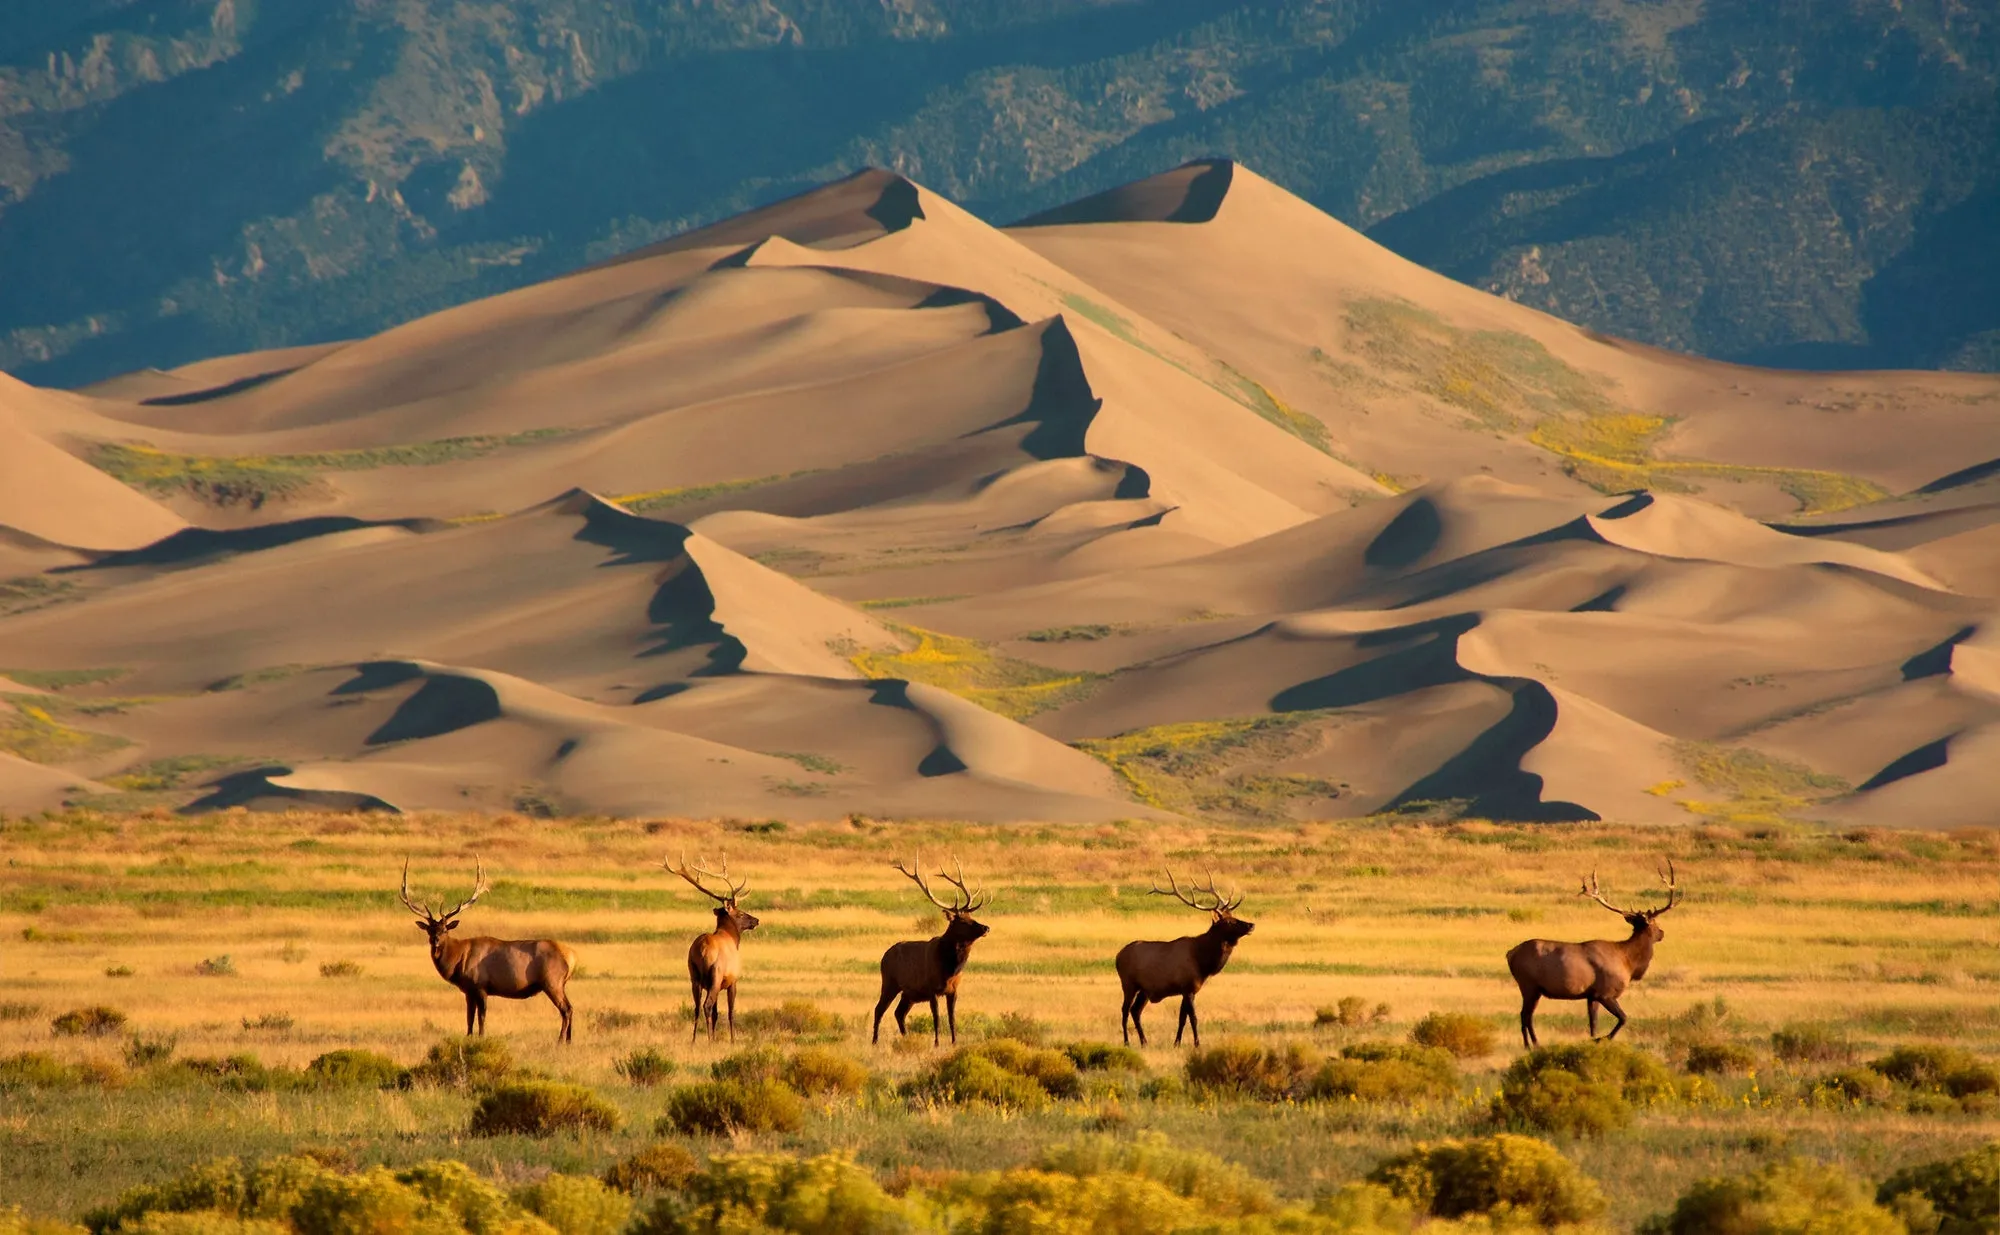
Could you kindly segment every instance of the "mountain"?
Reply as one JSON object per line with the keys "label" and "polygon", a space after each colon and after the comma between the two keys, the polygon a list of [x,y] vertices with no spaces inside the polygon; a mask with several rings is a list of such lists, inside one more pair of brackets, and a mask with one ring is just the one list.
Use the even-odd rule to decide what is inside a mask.
{"label": "mountain", "polygon": [[1997,367],[1996,9],[1989,1],[1484,0],[1436,7],[1365,0],[653,0],[80,0],[10,13],[0,38],[0,368],[41,385],[76,385],[219,354],[335,342],[556,275],[873,165],[895,168],[996,221],[1024,217],[1195,157],[1228,156],[1425,266],[1609,334],[1706,356],[1806,367]]}
{"label": "mountain", "polygon": [[1393,812],[1549,821],[1820,818],[1947,827],[2000,822],[2000,686],[1993,617],[2000,590],[2000,377],[1966,373],[1801,373],[1700,360],[1593,332],[1418,266],[1240,164],[1206,159],[995,227],[908,177],[875,168],[531,285],[449,308],[354,341],[224,356],[66,392],[0,381],[0,440],[15,468],[0,507],[0,809],[285,806],[810,819],[850,816],[1095,821],[1192,815],[1266,821]]}

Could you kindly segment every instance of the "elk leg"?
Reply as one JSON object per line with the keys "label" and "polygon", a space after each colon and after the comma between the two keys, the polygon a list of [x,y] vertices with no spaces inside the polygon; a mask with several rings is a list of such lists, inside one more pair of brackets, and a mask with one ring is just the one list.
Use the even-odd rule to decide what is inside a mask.
{"label": "elk leg", "polygon": [[727,990],[727,1003],[729,1038],[732,1046],[734,1042],[734,1015],[736,999],[736,988],[732,985]]}
{"label": "elk leg", "polygon": [[704,991],[701,986],[696,985],[692,988],[694,1005],[693,1026],[690,1041],[691,1046],[698,1041],[703,1017],[703,1003]]}
{"label": "elk leg", "polygon": [[1141,1017],[1148,1001],[1144,991],[1134,992],[1131,1002],[1131,1019],[1133,1029],[1137,1032],[1142,1048],[1148,1045]]}
{"label": "elk leg", "polygon": [[1192,1001],[1190,996],[1182,996],[1176,1030],[1175,1046],[1181,1045],[1183,1036],[1192,1011]]}
{"label": "elk leg", "polygon": [[1607,998],[1601,1001],[1604,1007],[1616,1018],[1616,1022],[1607,1036],[1606,1041],[1613,1039],[1626,1022],[1627,1018],[1616,1000]]}
{"label": "elk leg", "polygon": [[1586,998],[1587,1014],[1587,1020],[1590,1040],[1595,1041],[1597,1037],[1598,1015],[1598,1000],[1591,998]]}
{"label": "elk leg", "polygon": [[465,1032],[467,1036],[472,1036],[475,1031],[477,1006],[477,993],[471,990],[464,991],[466,1006],[466,1027]]}
{"label": "elk leg", "polygon": [[956,996],[955,991],[945,994],[947,1016],[950,1028],[951,1038],[955,1046],[956,1040],[956,1027],[955,1022]]}
{"label": "elk leg", "polygon": [[[928,999],[928,1003],[933,1022],[934,1049],[939,1045],[941,1036],[941,1018],[937,996],[933,995]],[[954,1024],[952,1039],[955,1046],[955,1026]]]}
{"label": "elk leg", "polygon": [[1199,1048],[1200,1044],[1198,1018],[1193,997],[1188,995],[1185,1001],[1188,1023],[1192,1034],[1194,1047]]}
{"label": "elk leg", "polygon": [[558,1039],[561,1043],[571,1041],[572,1009],[565,992],[549,986],[544,991],[559,1012],[560,1022]]}
{"label": "elk leg", "polygon": [[873,1027],[871,1037],[871,1043],[879,1043],[879,1032],[881,1019],[895,996],[894,990],[885,985],[873,1012]]}
{"label": "elk leg", "polygon": [[1133,991],[1121,991],[1121,1033],[1124,1044],[1129,1046],[1131,1038],[1130,1017],[1133,1000]]}
{"label": "elk leg", "polygon": [[1520,1018],[1522,1039],[1524,1049],[1531,1049],[1539,1043],[1535,1034],[1533,1020],[1534,1013],[1541,997],[1538,992],[1524,992]]}
{"label": "elk leg", "polygon": [[709,1026],[709,1036],[711,1043],[716,1042],[719,1033],[721,1012],[721,992],[711,987],[707,999]]}
{"label": "elk leg", "polygon": [[908,1031],[906,1021],[907,1015],[915,1001],[913,996],[903,993],[899,999],[894,1014],[900,1036],[906,1036]]}

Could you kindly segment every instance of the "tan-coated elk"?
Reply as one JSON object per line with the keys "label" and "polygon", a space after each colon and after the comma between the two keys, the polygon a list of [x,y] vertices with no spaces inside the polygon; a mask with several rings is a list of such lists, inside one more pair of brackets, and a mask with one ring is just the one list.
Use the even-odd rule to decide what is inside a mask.
{"label": "tan-coated elk", "polygon": [[891,946],[881,958],[881,992],[874,1012],[871,1042],[879,1042],[880,1020],[891,1002],[896,1001],[895,1018],[899,1034],[907,1035],[906,1016],[917,1001],[929,1002],[935,1047],[940,1040],[939,996],[944,998],[952,1043],[956,1043],[955,1012],[959,983],[973,944],[991,929],[970,916],[984,905],[985,899],[967,890],[961,865],[954,863],[955,875],[940,869],[936,874],[955,887],[953,903],[940,902],[922,874],[920,851],[910,868],[897,861],[896,868],[913,881],[946,918],[944,933],[929,940],[899,942]]}
{"label": "tan-coated elk", "polygon": [[1525,940],[1507,953],[1507,964],[1522,994],[1520,1023],[1524,1048],[1539,1045],[1532,1018],[1540,1000],[1586,1000],[1590,1038],[1596,1039],[1600,1004],[1617,1019],[1606,1039],[1613,1039],[1628,1020],[1618,1001],[1629,985],[1643,978],[1652,962],[1655,946],[1665,936],[1656,919],[1678,903],[1677,876],[1670,860],[1659,876],[1667,889],[1667,904],[1654,909],[1632,910],[1613,905],[1601,896],[1595,871],[1583,882],[1580,892],[1621,917],[1633,930],[1623,941],[1562,942],[1538,939]]}
{"label": "tan-coated elk", "polygon": [[572,1040],[572,1006],[565,987],[575,966],[575,954],[567,945],[551,940],[505,940],[484,936],[456,940],[448,936],[458,927],[457,917],[491,889],[480,863],[476,863],[475,888],[470,896],[442,914],[411,898],[406,858],[400,894],[404,904],[422,919],[415,925],[427,935],[431,958],[439,975],[462,992],[466,1002],[467,1034],[484,1034],[488,997],[524,999],[545,993],[560,1014],[559,1042]]}
{"label": "tan-coated elk", "polygon": [[1169,889],[1152,888],[1151,894],[1170,895],[1188,907],[1211,915],[1210,925],[1203,934],[1166,941],[1134,941],[1117,952],[1115,964],[1121,985],[1121,1031],[1128,1046],[1132,1030],[1137,1030],[1142,1047],[1148,1043],[1141,1019],[1145,1004],[1178,996],[1181,1001],[1174,1044],[1180,1045],[1184,1031],[1192,1029],[1194,1045],[1199,1047],[1199,1031],[1193,999],[1206,982],[1224,968],[1238,942],[1254,930],[1255,924],[1234,916],[1243,897],[1226,898],[1216,891],[1212,872],[1205,887],[1192,883],[1185,894],[1169,869]]}
{"label": "tan-coated elk", "polygon": [[[699,859],[691,871],[683,851],[679,868],[663,859],[663,867],[718,903],[714,910],[715,930],[695,937],[688,952],[688,966],[694,1001],[694,1026],[691,1043],[699,1037],[705,1008],[711,1043],[717,1038],[719,1000],[727,994],[729,1038],[734,1043],[734,1014],[741,963],[740,951],[743,933],[759,926],[759,919],[739,908],[738,900],[747,887],[747,881],[737,882],[730,877],[725,854],[719,872],[709,871]],[[704,884],[702,879],[721,880],[728,893],[718,893]]]}

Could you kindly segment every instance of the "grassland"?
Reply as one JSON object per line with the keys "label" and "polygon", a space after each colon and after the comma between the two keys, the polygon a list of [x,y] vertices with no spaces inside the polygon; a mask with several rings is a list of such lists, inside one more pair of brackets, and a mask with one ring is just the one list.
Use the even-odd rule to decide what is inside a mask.
{"label": "grassland", "polygon": [[1057,670],[996,652],[979,641],[919,628],[890,624],[912,646],[895,652],[861,651],[848,658],[867,678],[894,678],[937,686],[1018,721],[1088,694],[1098,675]]}
{"label": "grassland", "polygon": [[[1211,862],[1259,927],[1202,997],[1204,1041],[1314,1042],[1324,1050],[1365,1038],[1401,1038],[1428,1011],[1465,1010],[1490,1022],[1503,1046],[1469,1062],[1462,1097],[1405,1106],[1194,1097],[1175,1083],[1182,1055],[1157,1037],[1145,1056],[1152,1082],[1025,1112],[912,1103],[890,1089],[814,1105],[798,1131],[682,1140],[693,1150],[845,1151],[879,1174],[988,1168],[1026,1161],[1049,1142],[1097,1131],[1130,1139],[1154,1133],[1246,1166],[1286,1197],[1309,1200],[1417,1139],[1475,1131],[1507,1059],[1516,997],[1499,956],[1524,935],[1587,938],[1617,925],[1572,892],[1578,872],[1597,869],[1614,899],[1644,897],[1655,856],[1673,856],[1689,897],[1670,919],[1655,968],[1624,1002],[1634,1020],[1625,1038],[1668,1059],[1695,1028],[1751,1048],[1755,1076],[1706,1080],[1702,1098],[1646,1109],[1626,1132],[1558,1143],[1611,1194],[1611,1230],[1663,1209],[1696,1178],[1804,1154],[1877,1180],[1901,1165],[1963,1151],[2000,1133],[1995,1113],[1926,1113],[1805,1101],[1801,1079],[1834,1063],[1774,1060],[1770,1035],[1799,1023],[1858,1059],[1910,1043],[1947,1043],[2000,1056],[2000,843],[1995,837],[1711,825],[1677,830],[1371,822],[1271,828],[1129,825],[1053,828],[843,822],[781,830],[754,823],[320,814],[175,816],[160,814],[20,819],[0,826],[0,910],[9,984],[0,1013],[0,1056],[30,1050],[120,1073],[130,1043],[168,1039],[182,1058],[254,1053],[264,1065],[295,1067],[333,1048],[362,1047],[410,1064],[460,1025],[461,999],[435,976],[394,890],[405,854],[419,895],[463,894],[476,853],[496,883],[466,925],[505,937],[559,936],[578,950],[576,1043],[558,1048],[548,1004],[495,1002],[490,1028],[525,1065],[592,1087],[626,1114],[623,1131],[468,1139],[472,1096],[448,1089],[240,1090],[221,1084],[108,1083],[5,1091],[0,1136],[13,1200],[38,1213],[70,1217],[132,1185],[212,1157],[310,1150],[366,1165],[455,1156],[508,1183],[554,1169],[590,1174],[648,1142],[666,1091],[630,1085],[613,1065],[648,1046],[695,1074],[727,1049],[686,1042],[684,945],[709,920],[708,905],[658,869],[663,851],[726,851],[764,925],[748,939],[741,1014],[805,999],[844,1018],[833,1045],[893,1082],[933,1062],[931,1049],[870,1048],[863,1028],[882,946],[935,928],[891,858],[952,853],[994,894],[962,994],[962,1028],[974,1034],[1012,1015],[1057,1041],[1116,1039],[1111,954],[1127,940],[1188,932],[1198,921],[1146,892],[1157,867]],[[52,1016],[101,1003],[130,1016],[122,1037],[52,1037]],[[1378,1024],[1314,1023],[1343,997],[1389,1008]],[[1544,1041],[1582,1036],[1576,1005],[1544,1005]]]}
{"label": "grassland", "polygon": [[322,473],[399,466],[430,466],[480,457],[502,449],[529,445],[565,435],[569,430],[539,429],[504,435],[476,435],[386,447],[288,454],[229,456],[189,455],[160,450],[146,443],[101,443],[90,452],[89,462],[124,483],[159,493],[184,493],[209,505],[260,508],[270,502],[301,498],[323,490]]}

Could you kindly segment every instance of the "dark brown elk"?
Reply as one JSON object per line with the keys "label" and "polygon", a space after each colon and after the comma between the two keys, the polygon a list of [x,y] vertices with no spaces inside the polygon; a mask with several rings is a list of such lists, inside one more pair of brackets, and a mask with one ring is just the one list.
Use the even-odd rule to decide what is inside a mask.
{"label": "dark brown elk", "polygon": [[928,1001],[932,1019],[934,1047],[940,1040],[939,996],[944,998],[952,1043],[956,1042],[955,1012],[959,983],[972,946],[991,929],[971,917],[986,901],[967,890],[961,866],[955,864],[956,875],[940,870],[937,874],[956,888],[952,904],[938,900],[922,873],[920,852],[911,868],[896,862],[897,869],[917,884],[929,901],[946,915],[945,933],[928,940],[899,942],[891,946],[881,958],[881,992],[874,1012],[871,1042],[879,1042],[880,1020],[891,1002],[896,1001],[895,1018],[899,1034],[907,1034],[906,1017],[914,1003]]}
{"label": "dark brown elk", "polygon": [[1239,941],[1254,930],[1255,923],[1234,916],[1242,898],[1227,899],[1215,890],[1212,873],[1205,887],[1191,883],[1190,891],[1184,894],[1169,869],[1170,889],[1152,888],[1152,894],[1171,895],[1188,907],[1211,915],[1210,925],[1203,934],[1166,941],[1133,941],[1120,950],[1114,961],[1121,985],[1121,1031],[1128,1046],[1132,1030],[1137,1030],[1142,1047],[1148,1043],[1141,1019],[1144,1006],[1177,996],[1181,999],[1175,1042],[1179,1046],[1184,1030],[1192,1030],[1195,1047],[1199,1045],[1199,1029],[1193,1002],[1205,982],[1223,970]]}
{"label": "dark brown elk", "polygon": [[476,865],[475,887],[470,897],[442,914],[411,898],[406,859],[400,895],[404,904],[421,919],[416,925],[428,938],[431,958],[439,975],[462,992],[466,1000],[467,1034],[484,1034],[488,997],[523,999],[545,993],[560,1014],[559,1042],[572,1040],[572,1006],[565,989],[575,965],[575,955],[567,945],[551,940],[505,940],[484,936],[458,940],[448,937],[458,926],[458,916],[490,890],[481,863]]}
{"label": "dark brown elk", "polygon": [[1622,917],[1633,933],[1624,941],[1598,940],[1578,943],[1531,939],[1507,952],[1507,963],[1523,997],[1520,1019],[1523,1047],[1533,1048],[1539,1041],[1533,1025],[1534,1010],[1541,999],[1586,1000],[1590,1036],[1595,1041],[1600,1004],[1617,1019],[1606,1040],[1612,1039],[1628,1020],[1618,1001],[1629,985],[1645,976],[1663,932],[1656,919],[1678,903],[1677,877],[1670,860],[1659,876],[1667,889],[1668,903],[1658,908],[1637,911],[1616,906],[1602,898],[1595,873],[1584,879],[1580,893]]}
{"label": "dark brown elk", "polygon": [[[738,901],[748,884],[730,878],[725,855],[720,872],[709,872],[699,860],[691,871],[683,852],[680,868],[663,859],[663,867],[718,903],[714,909],[715,929],[694,939],[687,955],[694,1002],[694,1028],[691,1043],[699,1037],[705,1007],[711,1043],[717,1038],[718,1002],[726,993],[730,1042],[734,1042],[734,1012],[741,969],[740,947],[743,933],[759,926],[759,919],[739,908]],[[728,890],[726,894],[715,892],[701,881],[705,879],[720,880]]]}

